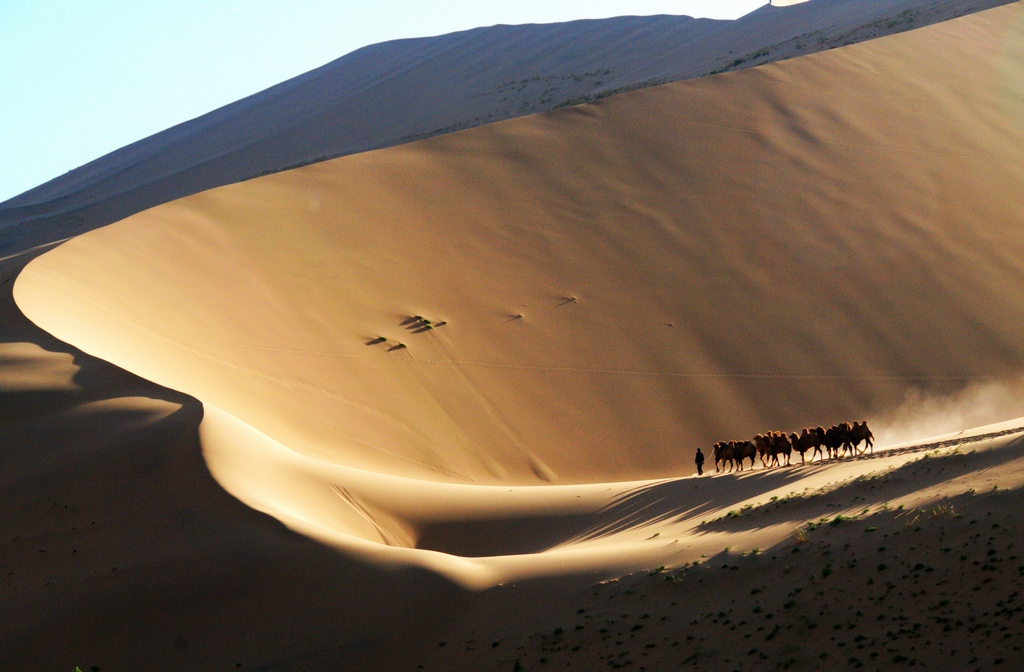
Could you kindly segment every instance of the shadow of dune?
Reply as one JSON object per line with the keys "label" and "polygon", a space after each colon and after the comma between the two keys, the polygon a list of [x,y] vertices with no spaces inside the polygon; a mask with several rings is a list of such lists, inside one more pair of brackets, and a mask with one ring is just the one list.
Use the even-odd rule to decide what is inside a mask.
{"label": "shadow of dune", "polygon": [[516,517],[467,521],[447,521],[428,525],[422,530],[416,547],[469,557],[537,553],[565,544],[599,539],[629,530],[694,517],[723,506],[722,498],[727,491],[730,500],[742,501],[768,489],[780,487],[807,473],[798,474],[793,470],[770,470],[741,475],[735,479],[724,475],[717,478],[690,478],[667,480],[638,487],[628,491],[600,510],[588,513]]}
{"label": "shadow of dune", "polygon": [[[13,301],[13,279],[40,250],[0,260],[0,345],[27,345],[44,362],[50,354],[68,363],[70,385],[26,390],[0,387],[0,561],[4,569],[3,614],[0,627],[0,669],[163,669],[234,669],[244,662],[246,669],[350,669],[348,652],[409,629],[424,611],[456,615],[471,597],[437,574],[420,569],[379,569],[349,558],[287,528],[276,519],[253,510],[225,492],[208,472],[197,432],[204,408],[195,398],[158,386],[57,340],[24,318]],[[25,378],[25,360],[0,358],[0,381]],[[427,632],[444,624],[441,618],[414,626]]]}
{"label": "shadow of dune", "polygon": [[415,546],[420,549],[435,551],[465,557],[488,557],[539,553],[564,542],[567,537],[567,529],[576,529],[588,523],[592,516],[541,515],[466,521],[447,521],[429,524],[421,529]]}
{"label": "shadow of dune", "polygon": [[[858,511],[940,485],[965,475],[998,468],[1014,461],[1024,458],[1024,437],[1009,440],[1004,444],[978,452],[960,453],[929,457],[926,463],[917,460],[897,467],[882,475],[877,474],[852,480],[821,494],[810,497],[798,497],[753,507],[734,517],[725,517],[699,525],[695,533],[750,531],[762,527],[759,517],[772,516],[772,524],[785,523],[801,523],[823,519],[822,512],[831,509],[829,517],[854,509]],[[925,453],[936,448],[978,443],[974,440],[963,440],[962,444],[957,441],[946,441],[902,448],[899,453],[916,452]],[[990,440],[1012,433],[1020,433],[1020,429],[986,435]]]}
{"label": "shadow of dune", "polygon": [[[561,546],[601,539],[632,530],[696,519],[713,512],[731,508],[765,493],[777,491],[830,468],[838,462],[870,462],[893,456],[927,452],[939,448],[976,443],[1022,432],[1019,428],[984,435],[884,450],[844,460],[809,463],[790,467],[716,475],[711,477],[674,479],[643,485],[624,492],[608,505],[591,513],[529,516],[433,523],[421,530],[416,547],[467,557],[479,557],[539,553]],[[877,502],[895,499],[939,484],[953,476],[982,469],[993,468],[1024,455],[1024,438],[1011,441],[1005,446],[973,454],[930,458],[937,467],[930,473],[916,474],[920,466],[916,462],[902,466],[875,480],[861,478],[821,495],[785,499],[739,512],[736,516],[699,524],[696,533],[749,531],[763,526],[756,516],[772,514],[772,524],[796,523],[820,517],[821,512],[851,498],[865,488],[878,490]]]}
{"label": "shadow of dune", "polygon": [[678,522],[687,518],[694,518],[728,505],[729,501],[741,501],[764,491],[779,488],[806,475],[806,471],[799,473],[781,469],[756,472],[744,472],[731,479],[724,475],[716,479],[681,479],[640,486],[624,493],[614,502],[600,511],[592,524],[566,540],[565,544],[595,540],[633,529]]}
{"label": "shadow of dune", "polygon": [[[941,506],[903,509],[877,509],[869,513],[845,519],[837,527],[820,522],[813,528],[804,528],[805,537],[799,540],[790,536],[763,547],[752,553],[737,554],[736,550],[726,547],[716,553],[708,555],[703,564],[710,570],[743,570],[749,567],[764,567],[759,556],[770,556],[788,550],[787,556],[816,547],[826,549],[830,546],[837,546],[837,539],[844,542],[842,546],[858,548],[853,535],[877,532],[886,537],[907,533],[921,532],[921,528],[944,518],[948,521],[961,518],[966,525],[974,525],[985,516],[992,514],[994,498],[1007,498],[1004,503],[1020,502],[1024,492],[1023,487],[982,493],[971,491],[945,495],[941,498]],[[925,547],[919,549],[917,557],[927,564],[929,553],[934,553],[938,547]],[[841,537],[816,536],[824,531],[826,535],[837,532]],[[877,544],[869,542],[867,546],[874,550]],[[807,519],[796,517],[793,522]],[[724,528],[718,531],[738,531]],[[903,571],[911,569],[908,563]],[[999,564],[1005,559],[996,559]],[[851,565],[844,569],[854,569]],[[723,576],[730,574],[722,571]]]}

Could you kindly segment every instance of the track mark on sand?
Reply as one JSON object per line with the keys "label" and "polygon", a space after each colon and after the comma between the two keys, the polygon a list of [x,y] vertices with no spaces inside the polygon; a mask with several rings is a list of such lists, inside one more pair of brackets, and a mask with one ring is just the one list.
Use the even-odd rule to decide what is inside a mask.
{"label": "track mark on sand", "polygon": [[758,380],[878,380],[905,381],[988,381],[996,379],[996,375],[889,375],[885,374],[863,375],[718,372],[657,371],[650,370],[538,365],[462,360],[451,358],[398,358],[389,356],[331,351],[288,348],[226,341],[182,335],[167,331],[136,325],[140,328],[168,338],[192,341],[237,348],[307,356],[314,356],[402,363],[491,368],[556,373],[575,373],[591,375],[612,375],[632,377],[664,377],[706,379],[730,378]]}
{"label": "track mark on sand", "polygon": [[402,543],[383,525],[353,496],[344,488],[336,485],[331,485],[331,489],[345,502],[352,507],[355,511],[375,528],[384,543],[389,546],[398,547],[404,547],[407,545]]}

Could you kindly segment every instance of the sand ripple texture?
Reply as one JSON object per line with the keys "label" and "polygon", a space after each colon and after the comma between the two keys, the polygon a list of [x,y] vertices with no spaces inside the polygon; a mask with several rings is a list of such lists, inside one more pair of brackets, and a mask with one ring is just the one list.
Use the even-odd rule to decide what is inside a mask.
{"label": "sand ripple texture", "polygon": [[[1024,7],[1017,3],[919,30],[743,71],[646,89],[579,106],[299,168],[179,199],[74,239],[32,261],[16,280],[15,300],[31,321],[79,349],[204,402],[201,438],[209,470],[231,494],[304,533],[373,562],[423,565],[476,588],[536,574],[648,566],[719,542],[712,533],[686,535],[708,517],[774,490],[825,484],[843,471],[911,457],[902,452],[826,467],[815,465],[737,478],[689,479],[694,447],[771,429],[893,415],[911,392],[945,396],[982,381],[1015,381],[1024,367],[1024,228]],[[793,530],[758,530],[763,546]]]}

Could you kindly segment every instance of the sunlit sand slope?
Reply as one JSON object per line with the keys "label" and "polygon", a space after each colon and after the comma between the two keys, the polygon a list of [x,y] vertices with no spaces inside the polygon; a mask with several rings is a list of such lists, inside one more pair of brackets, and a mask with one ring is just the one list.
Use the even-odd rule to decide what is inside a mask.
{"label": "sunlit sand slope", "polygon": [[518,484],[646,478],[688,472],[694,446],[769,429],[884,415],[913,387],[948,392],[976,379],[1017,375],[1024,364],[1024,323],[1019,318],[1024,280],[1024,102],[1024,8],[1018,3],[924,29],[752,70],[645,90],[578,107],[298,169],[181,199],[73,240],[30,264],[19,278],[14,296],[31,320],[84,350],[212,404],[300,454],[350,467],[444,481]]}
{"label": "sunlit sand slope", "polygon": [[168,201],[215,187],[329,158],[387,147],[505,119],[541,112],[631,89],[764,64],[908,30],[1005,4],[1008,0],[815,0],[791,7],[764,6],[733,22],[675,16],[622,17],[551,24],[485,27],[436,37],[392,41],[365,47],[321,67],[219,109],[126,146],[0,204],[1,252],[17,240],[39,245],[96,228]]}

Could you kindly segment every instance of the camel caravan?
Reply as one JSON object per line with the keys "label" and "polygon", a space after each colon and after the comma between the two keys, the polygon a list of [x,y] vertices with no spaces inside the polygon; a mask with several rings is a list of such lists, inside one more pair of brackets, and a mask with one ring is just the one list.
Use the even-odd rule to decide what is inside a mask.
{"label": "camel caravan", "polygon": [[850,456],[862,454],[866,451],[873,452],[873,434],[865,421],[852,424],[845,422],[827,429],[820,427],[803,429],[800,435],[794,433],[787,435],[783,432],[771,432],[756,435],[752,441],[737,441],[719,442],[712,446],[716,472],[726,469],[743,471],[745,459],[749,459],[751,470],[755,465],[755,461],[758,457],[765,468],[790,465],[792,452],[800,453],[802,463],[806,461],[806,453],[811,452],[811,461],[817,456],[833,459]]}

